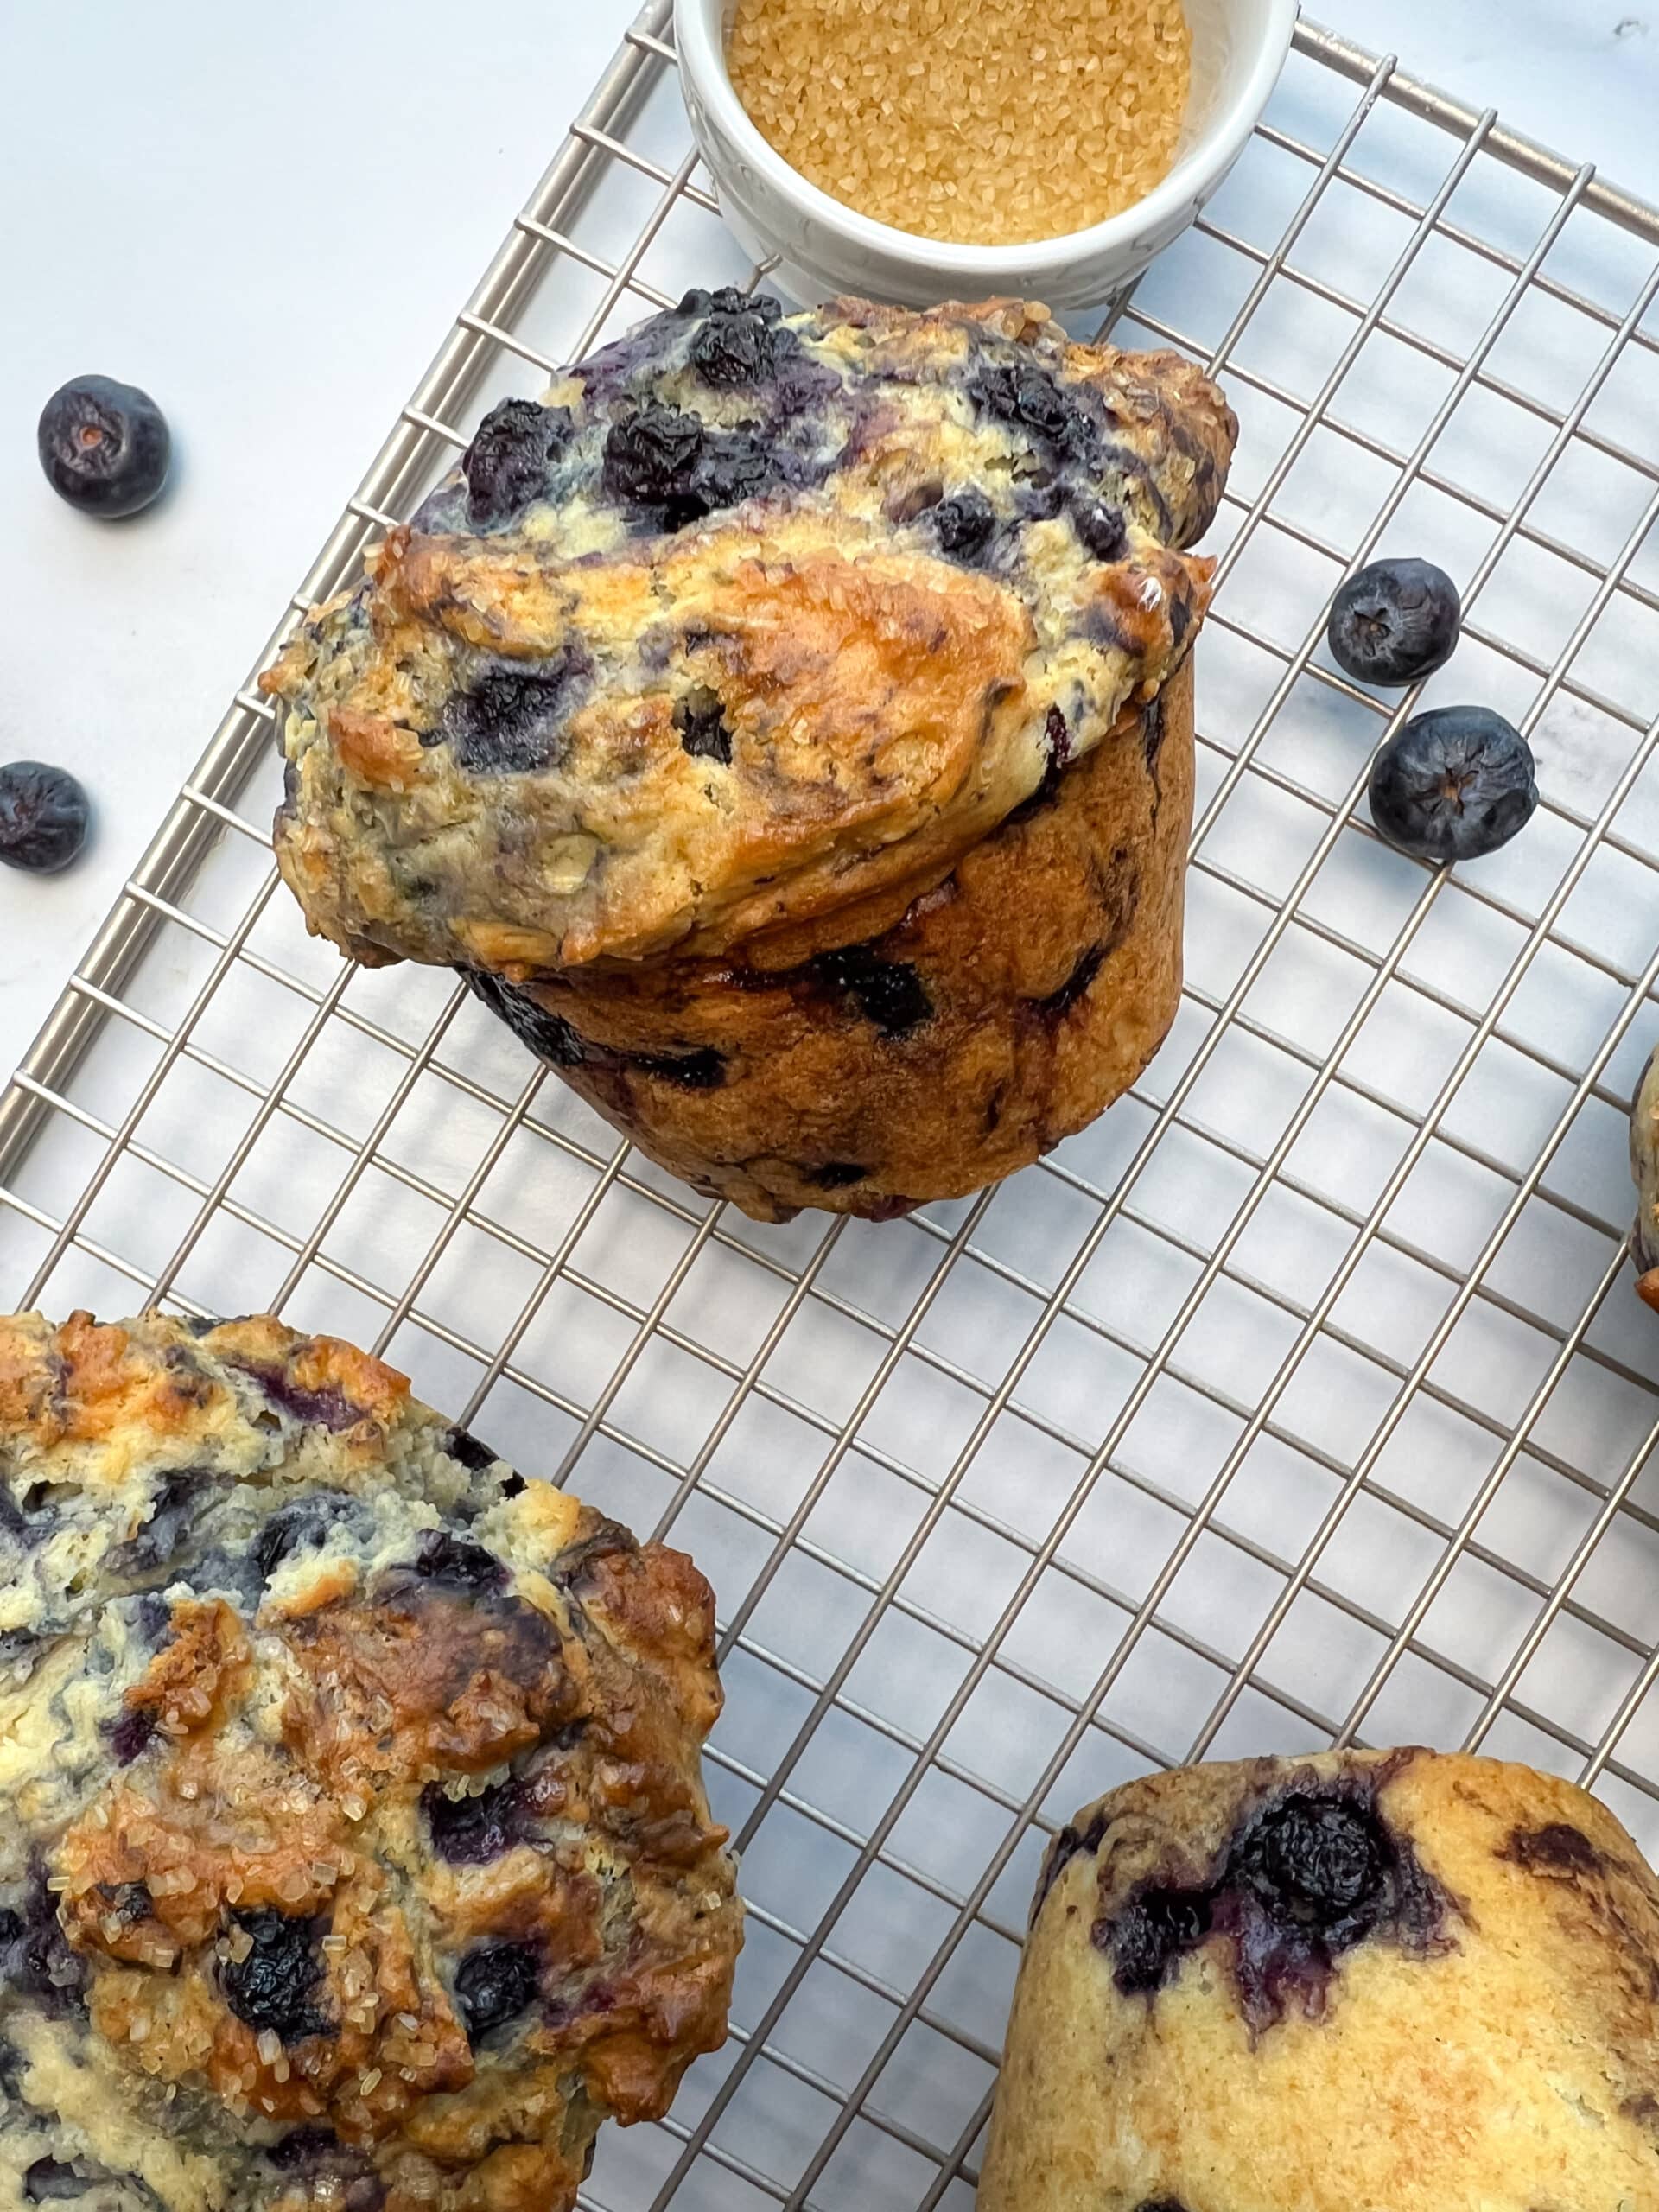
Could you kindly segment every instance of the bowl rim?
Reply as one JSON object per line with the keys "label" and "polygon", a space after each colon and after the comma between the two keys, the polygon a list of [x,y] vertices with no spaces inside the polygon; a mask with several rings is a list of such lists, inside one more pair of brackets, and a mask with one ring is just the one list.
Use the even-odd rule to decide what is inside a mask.
{"label": "bowl rim", "polygon": [[1058,270],[1135,245],[1147,231],[1155,232],[1190,201],[1195,208],[1231,167],[1264,111],[1290,53],[1300,0],[1265,0],[1269,29],[1236,91],[1204,134],[1146,196],[1100,223],[1057,236],[991,245],[925,238],[868,216],[837,200],[797,171],[762,134],[736,92],[726,66],[723,30],[726,0],[674,0],[674,39],[683,72],[702,101],[718,110],[721,124],[744,156],[774,190],[847,243],[942,276],[960,270],[978,277],[1029,281],[1044,269]]}

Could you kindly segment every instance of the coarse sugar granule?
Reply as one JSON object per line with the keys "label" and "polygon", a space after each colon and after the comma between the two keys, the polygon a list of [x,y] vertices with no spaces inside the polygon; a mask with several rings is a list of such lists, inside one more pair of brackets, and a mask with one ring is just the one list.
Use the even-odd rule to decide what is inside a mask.
{"label": "coarse sugar granule", "polygon": [[1180,0],[738,0],[727,50],[733,86],[764,137],[807,180],[856,210],[914,234],[964,243],[994,244],[1058,236],[1096,223],[1135,204],[1168,172],[1175,156],[1190,84],[1190,37]]}

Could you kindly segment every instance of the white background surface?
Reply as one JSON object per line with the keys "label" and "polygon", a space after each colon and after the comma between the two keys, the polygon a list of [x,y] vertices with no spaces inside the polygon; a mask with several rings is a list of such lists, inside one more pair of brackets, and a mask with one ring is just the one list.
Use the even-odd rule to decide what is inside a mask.
{"label": "white background surface", "polygon": [[[0,155],[4,344],[0,346],[0,757],[46,757],[79,773],[97,806],[96,843],[62,878],[0,880],[0,1065],[19,1058],[432,352],[634,12],[636,0],[544,0],[532,11],[468,11],[427,0],[289,0],[280,9],[184,0],[17,0],[0,13],[0,83],[12,89]],[[1319,0],[1319,19],[1573,156],[1644,196],[1659,200],[1659,6],[1648,0]],[[176,481],[157,512],[119,526],[92,524],[55,500],[37,470],[33,431],[41,402],[65,377],[92,370],[141,383],[163,404],[175,429]]]}

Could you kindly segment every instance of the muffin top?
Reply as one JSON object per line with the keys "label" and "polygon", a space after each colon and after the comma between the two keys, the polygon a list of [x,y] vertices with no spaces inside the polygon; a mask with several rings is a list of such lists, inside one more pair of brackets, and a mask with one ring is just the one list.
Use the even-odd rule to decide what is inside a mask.
{"label": "muffin top", "polygon": [[509,1466],[412,1398],[404,1377],[347,1345],[258,1318],[196,1327],[156,1314],[105,1327],[79,1313],[59,1330],[29,1314],[0,1325],[0,2205],[71,2195],[90,2212],[264,2212],[324,2205],[351,2212],[556,2212],[572,2204],[601,2120],[659,2114],[690,2056],[721,2042],[739,1929],[732,1866],[702,1791],[697,1751],[719,1708],[710,1592],[691,1563]]}
{"label": "muffin top", "polygon": [[916,313],[846,300],[798,315],[731,291],[694,294],[562,377],[540,404],[509,399],[486,417],[454,476],[369,555],[365,580],[311,616],[261,683],[282,707],[288,791],[276,825],[278,861],[315,930],[368,962],[402,957],[524,976],[663,950],[709,953],[944,868],[1178,666],[1207,603],[1211,563],[1185,553],[1214,516],[1237,426],[1217,391],[1181,357],[1073,345],[1043,308],[1007,302]]}
{"label": "muffin top", "polygon": [[1084,1809],[1051,1845],[1037,1892],[978,2201],[986,2212],[1634,2212],[1659,2204],[1659,1883],[1606,1808],[1560,1777],[1488,1759],[1408,1749],[1253,1759],[1145,1776]]}

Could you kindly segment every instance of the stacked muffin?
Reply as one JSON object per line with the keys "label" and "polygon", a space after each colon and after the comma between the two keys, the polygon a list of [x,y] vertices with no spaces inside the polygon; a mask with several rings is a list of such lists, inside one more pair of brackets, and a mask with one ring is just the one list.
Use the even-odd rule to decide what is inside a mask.
{"label": "stacked muffin", "polygon": [[655,1160],[763,1219],[811,1205],[878,1217],[1004,1176],[1087,1122],[1136,1077],[1169,1026],[1179,993],[1181,881],[1192,789],[1189,652],[1207,603],[1211,564],[1186,552],[1213,518],[1236,428],[1219,394],[1186,361],[1072,345],[1043,309],[1009,302],[915,314],[847,301],[797,316],[728,292],[693,295],[561,378],[541,404],[509,400],[486,418],[454,477],[371,556],[365,582],[314,615],[263,683],[283,706],[289,790],[276,827],[278,859],[313,927],[359,958],[453,964],[530,1045]]}

